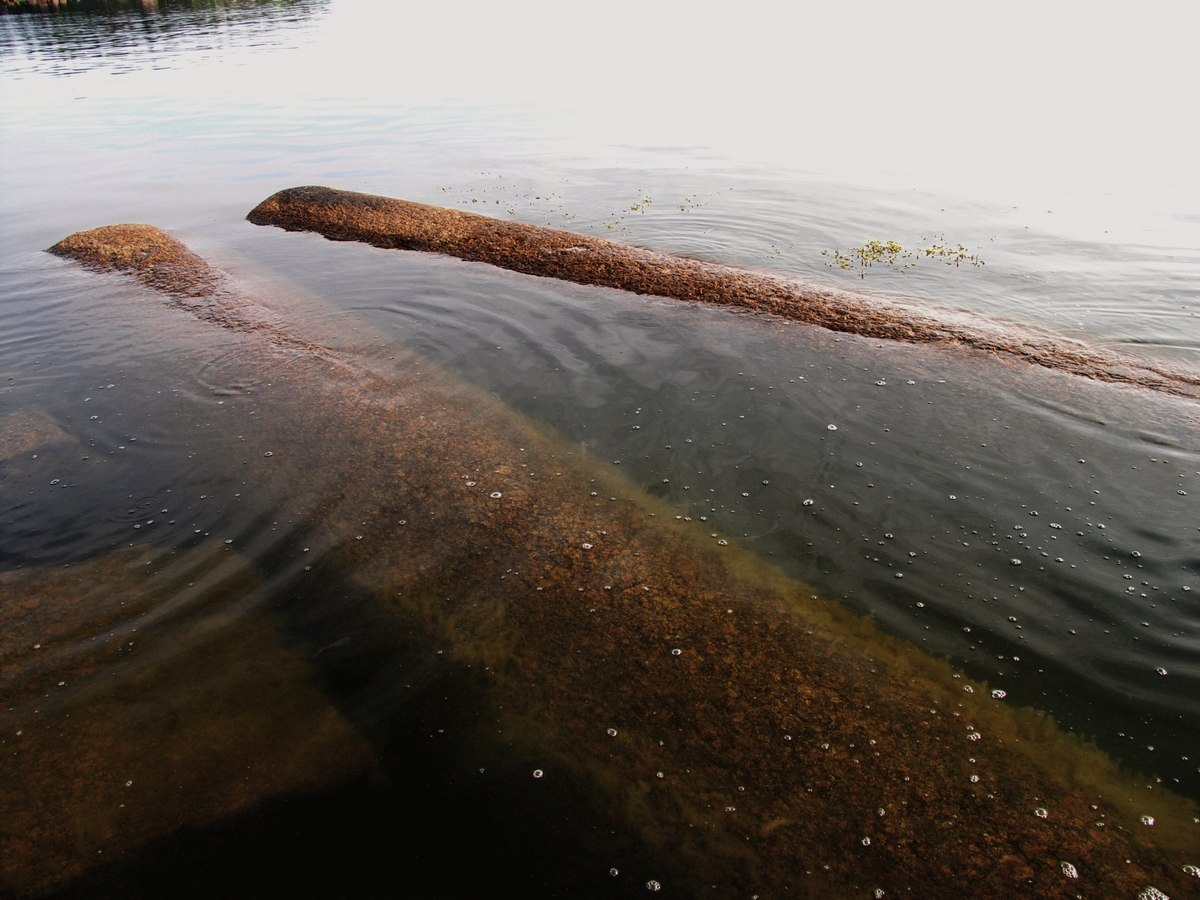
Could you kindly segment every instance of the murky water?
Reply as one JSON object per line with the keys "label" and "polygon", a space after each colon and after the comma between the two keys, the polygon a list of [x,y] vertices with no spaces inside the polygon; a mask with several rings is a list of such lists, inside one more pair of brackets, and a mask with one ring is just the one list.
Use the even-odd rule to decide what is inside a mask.
{"label": "murky water", "polygon": [[[0,226],[0,393],[4,689],[5,815],[42,892],[210,895],[236,876],[242,888],[454,895],[502,883],[533,897],[641,894],[671,866],[672,850],[616,819],[583,775],[531,778],[547,764],[545,731],[497,713],[488,675],[513,637],[470,609],[449,618],[449,636],[430,635],[427,608],[442,589],[482,602],[453,535],[410,547],[415,572],[435,561],[440,576],[382,614],[376,593],[388,577],[353,553],[356,541],[396,553],[372,528],[407,529],[406,497],[383,496],[347,510],[361,473],[396,464],[379,446],[336,443],[315,416],[329,392],[286,390],[288,366],[248,373],[244,338],[137,308],[151,296],[41,252],[70,231],[116,221],[148,221],[172,231],[354,367],[405,383],[414,367],[498,399],[571,451],[571,465],[617,481],[719,553],[739,545],[935,657],[946,658],[1005,704],[1041,710],[1151,783],[1200,800],[1200,413],[1194,403],[956,353],[848,337],[722,311],[529,278],[448,259],[386,252],[254,227],[243,215],[277,188],[313,182],[466,208],[764,270],[892,292],[1195,367],[1200,349],[1197,223],[1175,208],[1129,237],[1129,222],[1058,226],[1055,213],[820,177],[690,146],[581,147],[539,106],[431,100],[384,84],[333,82],[325,92],[286,81],[345,34],[345,3],[176,8],[3,17],[1,133],[6,158]],[[919,247],[939,234],[982,255],[987,265],[842,272],[820,252],[885,236]],[[734,880],[715,885],[713,896],[748,896]],[[285,459],[312,458],[302,484]]]}

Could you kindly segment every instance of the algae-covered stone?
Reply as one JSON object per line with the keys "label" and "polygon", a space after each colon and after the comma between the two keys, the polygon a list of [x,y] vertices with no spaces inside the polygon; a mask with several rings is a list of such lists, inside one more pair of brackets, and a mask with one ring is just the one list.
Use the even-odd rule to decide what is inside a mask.
{"label": "algae-covered stone", "polygon": [[[206,543],[180,555],[132,549],[90,561],[48,569],[23,569],[0,573],[0,754],[0,895],[38,895],[106,863],[115,862],[164,837],[251,810],[273,798],[326,788],[370,770],[375,764],[373,749],[324,697],[303,654],[283,645],[277,620],[250,610],[229,621],[229,598],[244,597],[258,577],[229,549]],[[166,627],[148,626],[168,607],[209,609]],[[193,580],[189,588],[178,583],[181,572]]]}
{"label": "algae-covered stone", "polygon": [[[307,496],[273,515],[302,517],[302,508],[320,508],[305,539],[323,547],[324,565],[354,587],[362,616],[384,634],[391,618],[418,623],[435,647],[480,672],[501,722],[518,721],[547,764],[586,784],[611,821],[636,832],[682,895],[701,896],[715,884],[738,893],[859,895],[883,888],[890,895],[1059,896],[1065,891],[1133,897],[1149,883],[1171,895],[1186,893],[1185,854],[1196,846],[1195,804],[1123,775],[1112,762],[1034,713],[992,700],[982,684],[969,694],[950,666],[882,633],[731,545],[720,549],[671,519],[656,501],[502,404],[428,365],[363,378],[332,369],[326,356],[297,354],[287,373],[256,388],[256,428],[271,437],[269,466],[304,492],[313,472],[338,473],[318,507]],[[264,338],[260,351],[229,361],[248,380],[273,366],[280,348]],[[388,203],[355,199],[351,216],[388,228]],[[1061,861],[1070,860],[1077,878],[1064,879]],[[1142,813],[1155,816],[1154,829],[1137,824]]]}
{"label": "algae-covered stone", "polygon": [[437,252],[529,274],[689,301],[734,306],[848,333],[916,343],[933,343],[981,350],[1011,362],[1025,361],[1103,381],[1126,383],[1200,399],[1200,372],[1148,363],[1060,337],[941,311],[936,316],[912,303],[876,295],[867,295],[654,251],[594,237],[403,200],[317,186],[303,186],[280,191],[260,203],[246,216],[252,223],[320,234],[334,241],[358,241],[384,248]]}

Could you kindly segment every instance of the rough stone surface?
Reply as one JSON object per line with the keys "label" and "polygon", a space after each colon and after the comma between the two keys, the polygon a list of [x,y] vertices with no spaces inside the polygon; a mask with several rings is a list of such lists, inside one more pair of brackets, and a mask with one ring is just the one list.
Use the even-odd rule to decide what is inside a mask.
{"label": "rough stone surface", "polygon": [[[179,556],[134,549],[62,567],[0,571],[0,696],[5,712],[0,744],[0,896],[37,896],[104,863],[115,862],[178,830],[203,826],[249,810],[271,799],[336,785],[374,767],[372,748],[322,694],[304,657],[282,644],[277,623],[259,612],[240,615],[234,628],[219,628],[229,601],[254,587],[255,573],[228,549],[208,542]],[[150,627],[157,611],[187,595],[195,607],[213,599],[210,615],[192,615],[190,626]],[[181,569],[193,583],[179,582]]]}
{"label": "rough stone surface", "polygon": [[331,240],[357,240],[383,248],[437,252],[525,273],[689,301],[735,306],[847,333],[912,342],[958,345],[1110,382],[1122,382],[1200,399],[1200,373],[1170,370],[1047,334],[987,324],[941,312],[937,317],[902,302],[806,284],[780,277],[656,252],[603,239],[402,200],[308,185],[280,191],[259,204],[246,216],[252,223],[320,234]]}
{"label": "rough stone surface", "polygon": [[253,332],[266,336],[276,346],[313,353],[323,352],[310,342],[302,339],[280,323],[267,307],[236,289],[223,272],[214,268],[179,241],[156,227],[143,224],[117,224],[76,232],[47,249],[51,254],[73,260],[94,271],[126,274],[170,299],[173,305],[186,309],[200,319],[234,331]]}
{"label": "rough stone surface", "polygon": [[[1170,896],[1186,896],[1195,885],[1184,872],[1198,841],[1195,804],[1121,775],[1107,758],[1065,736],[1042,717],[995,701],[947,666],[778,575],[735,545],[717,548],[707,536],[668,522],[667,509],[501,404],[416,360],[388,375],[356,375],[319,355],[292,357],[288,374],[259,389],[253,427],[275,450],[267,465],[286,468],[304,507],[321,510],[310,545],[370,601],[365,613],[384,631],[395,612],[419,621],[444,652],[486,674],[501,716],[520,721],[539,747],[549,779],[560,769],[587,783],[612,820],[635,830],[659,855],[679,896],[703,896],[716,883],[745,895],[898,896],[1136,896],[1150,884]],[[272,367],[281,348],[264,339],[260,354],[241,354],[229,363],[252,372]],[[306,474],[338,471],[322,488]],[[1149,813],[1159,824],[1142,828],[1137,816]],[[359,210],[373,216],[377,202],[367,198]],[[273,405],[288,412],[272,424]]]}

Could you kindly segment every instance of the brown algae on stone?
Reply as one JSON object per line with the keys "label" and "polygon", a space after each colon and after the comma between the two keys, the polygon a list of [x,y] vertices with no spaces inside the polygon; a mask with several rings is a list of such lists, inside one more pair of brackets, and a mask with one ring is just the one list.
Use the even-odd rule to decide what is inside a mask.
{"label": "brown algae on stone", "polygon": [[[221,598],[243,596],[256,585],[257,575],[224,546],[207,543],[167,557],[144,550],[124,550],[105,557],[52,568],[10,570],[0,574],[0,695],[5,708],[0,785],[0,895],[38,896],[106,862],[116,862],[177,831],[222,821],[276,797],[338,785],[374,767],[372,748],[322,695],[304,658],[280,643],[278,624],[262,613],[241,614],[230,628]],[[188,592],[207,614],[191,614],[189,622],[156,629],[153,617]]]}
{"label": "brown algae on stone", "polygon": [[0,416],[0,463],[8,462],[33,453],[46,446],[70,440],[66,432],[46,413],[33,410],[24,410]]}
{"label": "brown algae on stone", "polygon": [[268,307],[237,289],[223,272],[213,267],[178,240],[153,226],[142,224],[116,224],[77,232],[51,246],[46,252],[75,261],[91,270],[129,275],[148,288],[161,292],[175,305],[186,309],[201,320],[232,330],[263,334],[276,346],[319,354],[322,350],[281,324]]}
{"label": "brown algae on stone", "polygon": [[1125,383],[1200,400],[1200,373],[1152,364],[1059,337],[941,313],[937,316],[901,301],[799,282],[781,277],[653,251],[604,239],[403,200],[315,186],[283,189],[260,203],[246,216],[252,223],[320,234],[331,240],[362,242],[384,248],[434,252],[487,263],[518,272],[687,301],[726,305],[863,336],[964,347],[986,352],[1011,361],[1025,361],[1103,381]]}
{"label": "brown algae on stone", "polygon": [[[681,892],[698,894],[714,883],[769,894],[823,889],[841,895],[884,889],[888,896],[965,892],[978,896],[1103,894],[1134,897],[1148,885],[1180,897],[1192,886],[1184,872],[1200,840],[1196,804],[1122,774],[1108,758],[1059,731],[1044,716],[992,700],[983,684],[966,694],[954,669],[811,593],[733,545],[716,550],[709,539],[670,519],[667,508],[504,405],[424,363],[385,375],[352,378],[320,356],[292,355],[288,375],[260,388],[257,427],[273,429],[271,467],[287,466],[301,487],[308,471],[338,471],[337,492],[324,497],[321,528],[332,567],[370,599],[366,612],[384,630],[397,611],[418,620],[437,647],[487,673],[498,711],[522,724],[551,774],[560,767],[592,786],[607,814],[657,849]],[[239,354],[236,365],[270,369],[281,347],[264,339],[261,354]],[[288,410],[286,421],[269,421],[272,406]],[[1078,877],[1064,878],[1061,861],[1070,861]],[[1140,815],[1153,815],[1155,828],[1140,826]]]}

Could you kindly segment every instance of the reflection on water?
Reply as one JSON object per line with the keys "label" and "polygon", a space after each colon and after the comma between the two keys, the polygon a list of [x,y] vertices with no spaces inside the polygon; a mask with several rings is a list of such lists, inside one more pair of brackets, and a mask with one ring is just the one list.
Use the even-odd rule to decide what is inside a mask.
{"label": "reflection on water", "polygon": [[64,0],[60,2],[19,5],[14,10],[28,15],[3,15],[0,53],[13,56],[4,63],[10,78],[37,72],[64,76],[103,68],[115,74],[136,71],[169,53],[203,57],[217,51],[225,52],[267,46],[288,46],[290,33],[329,4],[327,0],[160,0]]}
{"label": "reflection on water", "polygon": [[[22,76],[3,126],[6,144],[41,150],[5,182],[0,269],[0,661],[3,853],[55,874],[65,895],[207,895],[236,889],[254,892],[453,895],[506,886],[530,896],[641,896],[652,881],[677,894],[695,846],[723,847],[723,862],[702,861],[720,896],[743,895],[742,860],[718,836],[787,841],[796,827],[771,814],[754,821],[768,770],[732,771],[737,716],[763,716],[762,703],[712,693],[722,718],[694,744],[634,727],[652,714],[692,728],[680,666],[746,657],[774,639],[739,596],[737,630],[689,632],[685,612],[662,620],[661,652],[606,669],[605,654],[631,612],[596,626],[607,584],[588,585],[587,606],[563,599],[553,648],[524,647],[539,597],[516,542],[507,559],[471,542],[530,479],[528,457],[462,475],[481,518],[428,501],[436,487],[403,482],[403,471],[445,471],[398,439],[347,441],[339,383],[302,385],[303,356],[255,368],[259,348],[214,329],[149,312],[150,297],[40,253],[69,230],[122,218],[172,226],[363,372],[363,409],[391,409],[406,388],[445,369],[516,410],[588,485],[573,502],[626,523],[645,513],[648,536],[679,527],[707,566],[735,565],[741,547],[966,674],[945,689],[980,707],[982,743],[968,743],[953,777],[989,779],[990,724],[1019,709],[1042,709],[1155,786],[1133,803],[1156,802],[1162,787],[1200,799],[1199,727],[1200,422],[1193,404],[961,356],[825,334],[741,316],[248,227],[240,216],[276,188],[311,181],[403,195],[797,275],[834,278],[818,251],[861,235],[974,224],[989,267],[970,274],[919,270],[901,284],[936,301],[1052,326],[1108,335],[1194,356],[1193,252],[1068,243],[1012,214],[969,203],[948,211],[911,194],[798,182],[704,157],[635,151],[615,161],[552,154],[494,111],[396,109],[369,91],[353,106],[322,98],[269,115],[272,96],[216,107],[177,97],[173,107],[129,73],[130,97],[79,101],[68,114],[38,109],[40,91],[73,93],[98,71],[183,66],[193,50],[232,58],[306,42],[324,4],[160,4],[99,15],[4,16],[3,72]],[[821,824],[825,835],[851,834],[865,874],[907,815],[868,816]],[[629,722],[610,721],[581,680],[615,670],[646,691]],[[782,755],[810,727],[851,727],[851,708],[769,723]],[[837,854],[810,845],[791,891],[818,890]],[[1182,848],[1174,874],[1196,863],[1196,837],[1158,813],[1153,836]],[[730,791],[709,814],[683,808],[693,784],[728,778]],[[652,759],[657,739],[688,774],[661,763],[631,776],[611,760]],[[1049,844],[1044,859],[1057,878],[1096,876]],[[437,410],[404,407],[412,436],[438,427]],[[866,663],[814,683],[871,683]],[[581,534],[575,555],[602,553],[609,536]],[[525,686],[497,710],[495,685],[520,676]],[[1055,825],[1062,811],[1029,801],[1029,817]],[[835,799],[853,779],[807,786]],[[928,657],[895,650],[925,680]],[[87,174],[70,164],[81,143],[91,152]],[[1120,305],[1129,294],[1152,297],[1137,314]],[[500,434],[504,409],[481,403]],[[953,792],[927,768],[928,790]],[[897,702],[885,683],[869,702]],[[717,820],[710,845],[692,836]],[[862,896],[888,886],[862,877]],[[970,890],[949,873],[940,888]]]}

